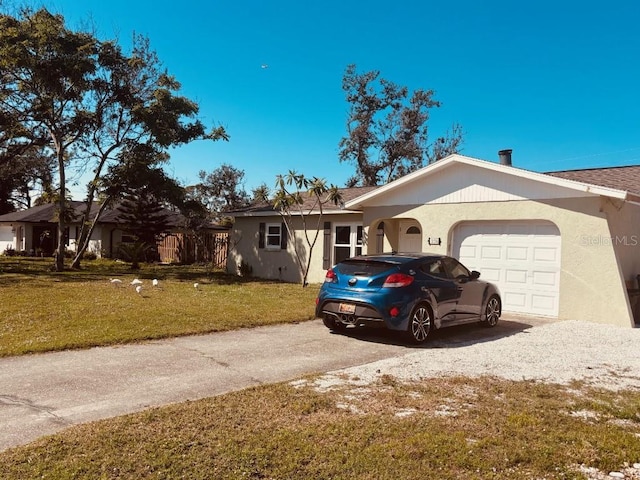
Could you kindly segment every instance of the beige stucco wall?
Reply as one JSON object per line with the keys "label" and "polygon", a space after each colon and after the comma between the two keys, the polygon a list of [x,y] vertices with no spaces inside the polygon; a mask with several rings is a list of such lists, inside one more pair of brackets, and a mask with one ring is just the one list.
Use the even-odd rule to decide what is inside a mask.
{"label": "beige stucco wall", "polygon": [[[640,213],[633,205],[610,224],[609,219],[617,215],[611,210],[608,200],[594,196],[589,198],[569,198],[546,201],[516,201],[421,205],[365,208],[363,218],[365,229],[374,230],[380,221],[385,221],[385,230],[393,231],[397,219],[414,218],[421,223],[423,230],[423,250],[436,253],[450,254],[453,242],[452,235],[457,224],[466,221],[527,220],[544,220],[553,222],[561,232],[561,266],[559,312],[559,319],[579,319],[624,326],[634,326],[623,275],[629,276],[639,265],[638,252],[630,248],[615,246],[610,242],[592,240],[600,238],[610,238],[623,234],[633,235],[632,220],[637,226]],[[443,240],[440,246],[427,245],[428,237],[439,237]]]}
{"label": "beige stucco wall", "polygon": [[[302,281],[302,276],[296,259],[294,246],[289,239],[286,250],[271,250],[258,248],[259,223],[283,223],[280,216],[273,217],[237,217],[230,235],[230,246],[227,264],[227,272],[235,274],[239,274],[239,266],[242,260],[251,266],[255,277],[280,280],[297,283]],[[312,251],[312,259],[307,282],[312,283],[320,283],[324,282],[325,272],[323,265],[323,237],[322,222],[352,222],[361,224],[362,218],[361,214],[326,214],[322,216],[321,228]],[[301,252],[304,252],[303,258],[306,262],[308,250],[302,220],[298,218],[294,222],[296,240]],[[307,218],[310,239],[312,242],[318,216]]]}
{"label": "beige stucco wall", "polygon": [[607,215],[611,229],[611,237],[599,237],[587,238],[591,243],[597,245],[610,243],[614,248],[623,277],[634,288],[639,288],[636,277],[640,274],[640,205],[609,199],[605,199],[602,204],[603,211]]}

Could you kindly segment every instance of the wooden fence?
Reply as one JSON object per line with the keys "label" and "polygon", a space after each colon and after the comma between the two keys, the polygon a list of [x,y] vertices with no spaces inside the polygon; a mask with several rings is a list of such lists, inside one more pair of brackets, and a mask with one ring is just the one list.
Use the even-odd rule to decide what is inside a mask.
{"label": "wooden fence", "polygon": [[182,263],[186,264],[195,263],[212,263],[215,268],[225,269],[227,259],[229,240],[229,236],[228,232],[220,232],[201,235],[197,237],[189,234],[177,233],[172,234],[164,238],[158,245],[158,253],[162,262],[171,263]]}

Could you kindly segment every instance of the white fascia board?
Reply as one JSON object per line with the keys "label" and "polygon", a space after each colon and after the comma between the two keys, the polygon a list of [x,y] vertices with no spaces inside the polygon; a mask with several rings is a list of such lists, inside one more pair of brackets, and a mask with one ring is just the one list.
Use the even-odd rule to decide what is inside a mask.
{"label": "white fascia board", "polygon": [[[282,214],[278,211],[274,210],[274,211],[246,212],[230,214],[227,214],[227,216],[236,217],[268,217],[279,216]],[[322,212],[323,215],[332,215],[355,214],[360,214],[363,212],[360,210],[344,209],[342,210],[331,210]],[[308,215],[320,215],[320,210],[315,210],[310,212],[303,212],[305,216]],[[291,212],[291,215],[295,216],[299,216],[300,212]]]}
{"label": "white fascia board", "polygon": [[225,213],[225,216],[236,218],[237,217],[264,217],[269,216],[280,215],[275,211],[268,212],[270,211],[261,211],[259,212],[241,212]]}
{"label": "white fascia board", "polygon": [[528,179],[592,194],[625,200],[628,200],[628,192],[616,189],[594,185],[527,170],[494,162],[453,154],[445,158],[402,177],[368,193],[345,203],[346,208],[362,209],[363,205],[369,200],[384,195],[386,192],[400,188],[404,185],[424,177],[430,176],[454,163],[459,163],[471,165]]}

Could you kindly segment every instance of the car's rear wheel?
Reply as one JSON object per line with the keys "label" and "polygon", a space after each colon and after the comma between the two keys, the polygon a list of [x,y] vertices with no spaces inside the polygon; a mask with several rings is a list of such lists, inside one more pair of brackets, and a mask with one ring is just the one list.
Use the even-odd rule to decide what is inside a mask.
{"label": "car's rear wheel", "polygon": [[420,344],[424,343],[428,338],[434,328],[431,313],[428,306],[425,304],[420,304],[415,308],[410,317],[407,333],[409,338],[413,343]]}
{"label": "car's rear wheel", "polygon": [[501,306],[499,298],[495,294],[489,298],[485,308],[485,317],[482,323],[487,327],[494,327],[498,322],[499,318],[501,314]]}
{"label": "car's rear wheel", "polygon": [[330,315],[326,315],[323,317],[323,321],[324,325],[332,331],[343,331],[346,327],[343,323],[339,321],[334,317]]}

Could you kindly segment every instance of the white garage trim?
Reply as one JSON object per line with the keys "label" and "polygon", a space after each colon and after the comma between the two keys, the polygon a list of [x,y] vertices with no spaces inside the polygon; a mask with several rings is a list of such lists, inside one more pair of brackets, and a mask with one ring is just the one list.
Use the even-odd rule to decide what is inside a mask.
{"label": "white garage trim", "polygon": [[544,221],[504,222],[462,222],[455,227],[453,232],[452,255],[457,258],[470,269],[481,271],[482,278],[496,284],[500,290],[502,298],[504,311],[558,317],[560,291],[561,249],[561,239],[559,230],[553,223]]}

